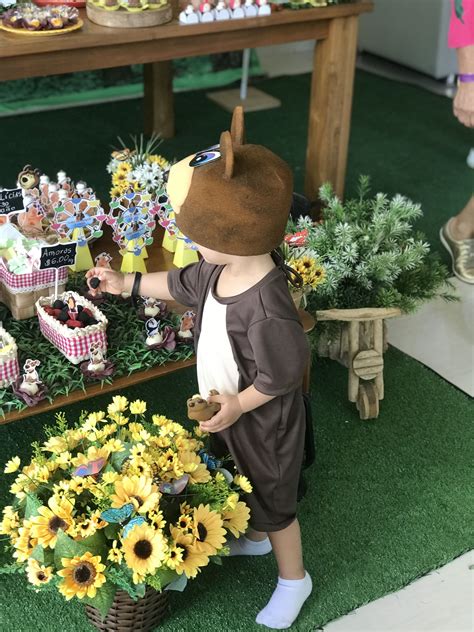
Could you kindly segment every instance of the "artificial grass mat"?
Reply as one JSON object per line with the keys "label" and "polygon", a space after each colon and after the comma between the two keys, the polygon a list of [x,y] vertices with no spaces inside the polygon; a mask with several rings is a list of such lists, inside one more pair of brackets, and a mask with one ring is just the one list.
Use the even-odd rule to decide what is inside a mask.
{"label": "artificial grass mat", "polygon": [[[317,447],[317,461],[306,473],[309,490],[299,507],[307,567],[314,579],[314,592],[292,630],[309,632],[363,604],[402,587],[432,569],[439,567],[472,547],[473,508],[472,503],[472,401],[421,364],[391,347],[386,355],[385,375],[386,393],[378,420],[360,421],[354,406],[346,400],[347,370],[331,360],[316,359],[312,373],[312,397]],[[181,594],[173,592],[171,613],[159,630],[174,632],[219,630],[238,632],[262,629],[253,622],[256,614],[272,593],[277,568],[271,555],[264,558],[226,558],[222,567],[211,565]],[[92,630],[78,602],[65,603],[59,594],[33,594],[18,576],[0,577],[0,629],[5,632],[60,632],[85,632]],[[185,414],[185,398],[196,390],[195,369],[188,369],[123,391],[129,397],[146,399],[150,410],[181,420]],[[24,461],[30,456],[29,445],[33,440],[43,440],[42,426],[52,420],[51,412],[1,427],[0,465],[17,453]],[[82,408],[102,409],[111,398],[110,394],[66,408],[69,419],[75,419]],[[9,503],[8,483],[14,477],[0,476],[0,505]]]}

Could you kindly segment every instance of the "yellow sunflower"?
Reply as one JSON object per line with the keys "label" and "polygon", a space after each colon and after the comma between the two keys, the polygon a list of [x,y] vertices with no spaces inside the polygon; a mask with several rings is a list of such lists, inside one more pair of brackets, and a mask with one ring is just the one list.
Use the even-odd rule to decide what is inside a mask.
{"label": "yellow sunflower", "polygon": [[133,503],[135,510],[142,514],[146,513],[151,510],[157,508],[160,496],[157,486],[153,484],[152,479],[144,476],[138,476],[124,476],[122,479],[115,482],[115,494],[111,496],[112,507],[117,508],[129,503]]}
{"label": "yellow sunflower", "polygon": [[243,502],[239,501],[236,506],[235,509],[226,511],[222,514],[223,523],[225,528],[238,538],[240,534],[246,533],[250,516],[250,511],[247,505]]}
{"label": "yellow sunflower", "polygon": [[72,511],[74,507],[66,498],[58,500],[53,495],[48,502],[48,507],[43,506],[38,509],[38,515],[31,519],[31,536],[36,539],[41,546],[54,549],[57,539],[57,533],[59,529],[67,532],[74,527],[74,519],[72,515]]}
{"label": "yellow sunflower", "polygon": [[61,562],[64,568],[57,572],[63,579],[58,586],[59,590],[68,601],[75,596],[81,599],[86,596],[92,598],[96,596],[97,590],[106,582],[106,578],[103,572],[106,567],[101,562],[100,556],[93,556],[91,552],[87,552],[81,556],[77,556],[70,559],[66,558],[62,558]]}
{"label": "yellow sunflower", "polygon": [[20,527],[20,520],[18,512],[14,511],[12,506],[8,506],[4,508],[3,513],[2,521],[0,523],[0,535],[8,535]]}
{"label": "yellow sunflower", "polygon": [[119,548],[119,544],[117,540],[114,540],[108,554],[108,560],[114,562],[118,564],[120,564],[123,558],[123,551]]}
{"label": "yellow sunflower", "polygon": [[171,422],[171,420],[166,417],[167,416],[154,414],[152,417],[152,423],[157,426],[164,426],[167,424]]}
{"label": "yellow sunflower", "polygon": [[43,444],[43,451],[51,452],[54,454],[59,454],[66,451],[69,448],[67,440],[61,436],[53,436],[48,441]]}
{"label": "yellow sunflower", "polygon": [[176,524],[177,528],[183,532],[185,533],[189,533],[193,528],[193,520],[191,515],[187,514],[181,514]]}
{"label": "yellow sunflower", "polygon": [[200,568],[208,565],[209,561],[209,557],[205,552],[198,550],[194,543],[194,538],[192,534],[185,534],[178,529],[171,527],[171,533],[174,543],[172,548],[176,548],[181,551],[182,560],[175,565],[175,571],[180,575],[184,573],[188,578],[194,578],[200,570]]}
{"label": "yellow sunflower", "polygon": [[213,555],[224,546],[226,536],[226,532],[223,526],[223,521],[218,513],[210,509],[210,505],[200,505],[194,509],[193,522],[193,529],[196,540],[195,545],[198,550],[204,552],[209,555]]}
{"label": "yellow sunflower", "polygon": [[166,564],[170,569],[175,570],[183,561],[183,553],[185,552],[184,548],[183,548],[178,545],[174,545],[169,551],[165,559]]}
{"label": "yellow sunflower", "polygon": [[27,569],[26,569],[28,581],[35,586],[45,585],[52,579],[53,573],[53,568],[44,566],[39,564],[34,558],[28,559]]}
{"label": "yellow sunflower", "polygon": [[161,565],[165,558],[167,550],[167,544],[161,532],[155,530],[147,524],[140,524],[132,529],[123,542],[122,546],[127,566],[133,571],[133,582],[140,583],[147,574],[153,574],[156,569]]}
{"label": "yellow sunflower", "polygon": [[24,520],[23,525],[18,532],[18,537],[11,540],[15,549],[13,553],[13,557],[16,558],[19,563],[24,562],[28,559],[38,542],[38,540],[32,536],[31,521],[27,520]]}

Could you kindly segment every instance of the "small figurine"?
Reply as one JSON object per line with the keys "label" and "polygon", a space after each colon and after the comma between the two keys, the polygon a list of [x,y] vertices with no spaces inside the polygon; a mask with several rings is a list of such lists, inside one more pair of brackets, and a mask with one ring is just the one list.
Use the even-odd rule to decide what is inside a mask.
{"label": "small figurine", "polygon": [[164,303],[152,297],[144,297],[144,315],[149,318],[153,318],[162,312],[161,306]]}
{"label": "small figurine", "polygon": [[102,346],[100,342],[92,342],[89,348],[90,361],[87,366],[88,370],[95,373],[102,372],[105,368],[105,351]]}
{"label": "small figurine", "polygon": [[193,331],[196,315],[193,311],[189,310],[185,312],[181,318],[179,332],[178,330],[177,335],[181,342],[188,342],[192,343],[194,338]]}
{"label": "small figurine", "polygon": [[[187,400],[187,413],[189,419],[200,422],[207,421],[213,417],[221,408],[221,404],[217,403],[209,403],[198,394]],[[218,395],[218,391],[213,389],[209,392],[209,396]]]}
{"label": "small figurine", "polygon": [[206,0],[199,5],[199,10],[201,14],[201,22],[211,22],[215,20],[215,14],[210,3]]}
{"label": "small figurine", "polygon": [[39,200],[31,195],[26,195],[24,198],[24,202],[25,212],[19,213],[17,218],[18,224],[24,234],[31,237],[37,237],[43,233],[43,228],[42,223],[45,214],[39,202]]}
{"label": "small figurine", "polygon": [[85,377],[90,380],[99,379],[103,379],[112,375],[114,371],[114,366],[110,361],[106,359],[106,349],[101,341],[91,342],[89,349],[89,360],[81,363],[80,368]]}
{"label": "small figurine", "polygon": [[24,372],[22,376],[17,379],[12,385],[12,391],[29,406],[33,406],[46,397],[48,390],[40,379],[36,368],[40,365],[40,361],[37,360],[27,359],[23,368]]}
{"label": "small figurine", "polygon": [[182,24],[196,24],[200,22],[200,14],[196,11],[191,3],[189,3],[184,10],[180,12],[179,17],[179,22]]}
{"label": "small figurine", "polygon": [[231,15],[224,0],[219,0],[216,7],[215,12],[216,20],[227,20],[231,18]]}
{"label": "small figurine", "polygon": [[267,16],[271,14],[271,8],[269,4],[268,5],[268,0],[256,0],[256,2],[259,8],[258,9],[258,16]]}
{"label": "small figurine", "polygon": [[250,18],[252,17],[256,17],[257,15],[257,8],[254,3],[254,0],[245,0],[244,10],[245,14],[245,16]]}
{"label": "small figurine", "polygon": [[245,18],[245,14],[243,9],[241,5],[242,4],[241,0],[229,0],[229,8],[231,9],[231,13],[232,19],[240,19]]}
{"label": "small figurine", "polygon": [[80,181],[76,183],[74,190],[73,197],[89,199],[91,197],[92,191],[90,188],[87,188],[87,183],[82,181]]}
{"label": "small figurine", "polygon": [[108,269],[112,269],[110,263],[113,258],[110,254],[106,252],[101,253],[95,257],[94,261],[95,263],[95,267],[100,267]]}
{"label": "small figurine", "polygon": [[34,169],[31,165],[25,165],[25,166],[18,176],[18,186],[24,189],[32,189],[38,186],[40,179],[40,172],[38,169]]}
{"label": "small figurine", "polygon": [[160,331],[161,323],[154,318],[151,318],[146,321],[145,325],[146,333],[147,333],[146,344],[149,348],[158,349],[164,348],[171,351],[176,347],[175,332],[171,327],[167,325]]}
{"label": "small figurine", "polygon": [[71,182],[65,171],[61,170],[57,173],[57,182],[60,188],[68,192],[68,195],[71,191]]}

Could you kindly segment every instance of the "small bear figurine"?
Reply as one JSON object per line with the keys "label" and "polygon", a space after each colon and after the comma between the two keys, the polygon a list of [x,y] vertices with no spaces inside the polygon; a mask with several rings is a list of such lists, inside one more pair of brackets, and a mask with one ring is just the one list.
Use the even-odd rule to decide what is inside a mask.
{"label": "small bear figurine", "polygon": [[[221,406],[219,403],[209,403],[199,395],[195,395],[187,400],[187,411],[189,419],[200,422],[207,421],[213,417],[220,410]],[[220,394],[213,388],[209,393],[210,396]]]}
{"label": "small bear figurine", "polygon": [[35,396],[38,393],[41,383],[36,367],[40,366],[40,361],[38,360],[27,359],[23,367],[24,373],[22,377],[22,381],[19,387],[19,390],[31,396]]}

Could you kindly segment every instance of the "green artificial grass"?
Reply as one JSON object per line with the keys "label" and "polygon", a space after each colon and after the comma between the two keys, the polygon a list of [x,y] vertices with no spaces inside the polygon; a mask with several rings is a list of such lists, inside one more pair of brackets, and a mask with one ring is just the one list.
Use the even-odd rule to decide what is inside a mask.
{"label": "green artificial grass", "polygon": [[[330,620],[396,589],[461,554],[472,546],[472,525],[474,518],[472,503],[472,404],[466,396],[417,362],[393,348],[386,355],[386,394],[378,420],[361,421],[346,396],[347,370],[330,360],[316,360],[312,374],[313,413],[316,432],[317,461],[306,473],[308,491],[299,508],[307,567],[314,579],[314,592],[293,629],[302,632],[312,632]],[[181,594],[173,592],[171,613],[160,630],[172,632],[223,630],[227,632],[246,632],[260,629],[254,622],[255,615],[272,593],[277,569],[272,556],[254,559],[225,559],[222,567],[211,565]],[[73,602],[66,604],[59,595],[33,594],[19,576],[1,576],[0,581],[0,630],[7,632],[60,631],[85,632],[90,629],[80,604]],[[196,391],[195,370],[189,369],[123,391],[129,398],[146,398],[150,411],[159,411],[180,421],[184,418],[186,397]],[[52,422],[52,414],[43,414],[3,427],[0,448],[0,465],[16,453],[26,460],[29,456],[29,442],[44,439],[42,425]],[[8,484],[15,476],[2,476],[0,484],[0,505],[8,503]],[[87,403],[88,410],[103,408],[112,396],[103,396]],[[66,408],[67,417],[75,419],[86,402]]]}
{"label": "green artificial grass", "polygon": [[[365,603],[397,589],[472,547],[472,404],[466,396],[415,361],[390,348],[385,365],[386,394],[378,421],[360,422],[354,406],[347,402],[347,370],[328,360],[318,360],[313,369],[313,399],[318,459],[307,475],[309,490],[300,507],[307,566],[315,580],[315,592],[293,629],[308,632]],[[426,233],[434,249],[444,253],[438,239],[438,228],[464,205],[473,189],[473,176],[464,163],[473,135],[453,118],[450,100],[358,71],[356,80],[346,193],[353,195],[360,172],[372,176],[373,190],[404,194],[422,203],[425,215],[416,226]],[[28,161],[53,176],[59,168],[64,168],[76,179],[85,179],[105,197],[109,188],[109,176],[105,171],[111,145],[116,145],[116,136],[142,132],[143,113],[141,100],[0,119],[3,155],[0,180],[4,187],[13,187],[18,171]],[[184,595],[172,595],[172,613],[162,629],[176,632],[219,630],[238,632],[257,629],[253,618],[271,594],[276,572],[274,560],[270,557],[256,560],[226,559],[223,567],[208,567]],[[295,172],[295,190],[302,191],[306,142],[309,76],[262,80],[259,87],[283,101],[280,109],[246,115],[247,137],[252,142],[266,144],[290,162]],[[18,577],[0,579],[0,630],[7,632],[59,631],[82,632],[90,630],[80,605],[66,603],[58,596],[34,595]],[[184,156],[217,140],[221,131],[229,126],[229,115],[207,99],[202,91],[175,95],[177,137],[163,143],[161,153],[171,158]],[[192,369],[129,389],[130,397],[146,398],[150,408],[182,420],[187,396],[197,391]],[[28,458],[30,441],[43,440],[42,425],[53,420],[50,413],[1,427],[0,464],[15,454]],[[0,504],[8,503],[8,478],[0,476]],[[103,407],[111,398],[106,396],[87,402],[88,409]],[[73,407],[75,417],[86,403]]]}

